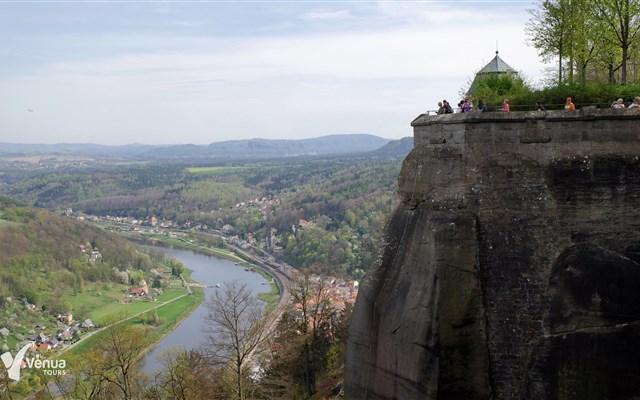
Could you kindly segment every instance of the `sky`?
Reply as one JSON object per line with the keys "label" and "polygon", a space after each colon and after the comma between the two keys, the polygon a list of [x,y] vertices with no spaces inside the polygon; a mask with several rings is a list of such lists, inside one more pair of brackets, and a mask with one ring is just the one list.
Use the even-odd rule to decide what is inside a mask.
{"label": "sky", "polygon": [[525,25],[529,18],[527,10],[536,7],[533,1],[295,1],[291,0],[265,1],[148,1],[0,0],[0,142],[20,143],[171,144],[206,144],[227,140],[258,138],[281,139],[303,139],[333,134],[368,133],[393,140],[412,135],[411,121],[423,112],[437,108],[436,102],[445,98],[455,105],[477,71],[492,59],[497,48],[502,59],[537,86],[546,70],[533,47],[526,45]]}

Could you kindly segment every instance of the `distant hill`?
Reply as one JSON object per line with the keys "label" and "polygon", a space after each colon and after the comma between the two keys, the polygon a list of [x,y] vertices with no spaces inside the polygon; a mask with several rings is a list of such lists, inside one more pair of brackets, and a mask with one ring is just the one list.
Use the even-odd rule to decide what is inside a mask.
{"label": "distant hill", "polygon": [[206,145],[167,145],[161,146],[134,144],[121,146],[108,146],[92,144],[26,144],[0,143],[0,156],[50,155],[62,155],[85,156],[93,158],[121,158],[141,161],[172,160],[229,160],[234,159],[251,160],[271,158],[279,158],[309,155],[334,155],[354,153],[363,153],[375,150],[387,144],[390,140],[367,134],[337,134],[308,139],[290,140],[260,139],[262,138],[216,142]]}
{"label": "distant hill", "polygon": [[152,145],[133,144],[118,146],[110,146],[95,144],[72,144],[68,143],[56,144],[30,144],[10,143],[0,142],[0,156],[48,155],[66,155],[117,158],[126,158],[135,157],[150,150],[161,147]]}
{"label": "distant hill", "polygon": [[332,155],[368,152],[379,148],[389,142],[388,139],[366,134],[345,134],[341,135],[329,135],[316,138],[295,140],[279,139],[260,139],[262,138],[216,142],[206,146],[185,145],[177,146],[172,146],[147,152],[142,156],[148,159],[179,159],[184,158],[229,159],[243,159],[247,160],[256,159],[292,157],[307,155]]}
{"label": "distant hill", "polygon": [[384,158],[393,157],[406,157],[410,152],[413,148],[414,142],[414,137],[406,137],[401,139],[389,141],[388,143],[381,147],[377,149],[370,152],[370,155]]}

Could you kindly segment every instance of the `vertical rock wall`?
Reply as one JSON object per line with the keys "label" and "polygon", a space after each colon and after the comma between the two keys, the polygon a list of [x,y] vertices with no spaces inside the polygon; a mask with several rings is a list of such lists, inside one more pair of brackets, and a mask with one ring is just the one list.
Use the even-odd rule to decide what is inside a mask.
{"label": "vertical rock wall", "polygon": [[522,113],[475,113],[419,117],[413,122],[415,147],[404,163],[398,183],[403,201],[388,224],[383,254],[361,286],[350,331],[345,378],[346,399],[360,399],[640,399],[640,291],[640,112],[633,110],[588,110],[576,112]]}

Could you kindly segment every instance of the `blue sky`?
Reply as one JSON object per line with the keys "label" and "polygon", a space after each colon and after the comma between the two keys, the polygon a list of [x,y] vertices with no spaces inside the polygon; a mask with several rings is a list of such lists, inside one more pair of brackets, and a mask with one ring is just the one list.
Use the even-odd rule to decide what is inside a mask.
{"label": "blue sky", "polygon": [[535,6],[528,1],[272,1],[0,1],[0,142],[28,143],[171,144],[185,143],[204,144],[225,140],[261,137],[295,139],[342,133],[368,133],[392,139],[413,135],[409,123],[424,110],[435,108],[437,101],[445,98],[454,104],[477,70],[494,57],[497,41],[501,57],[535,84],[542,79],[545,66],[538,59],[535,50],[525,44],[524,25],[529,18],[526,10]]}

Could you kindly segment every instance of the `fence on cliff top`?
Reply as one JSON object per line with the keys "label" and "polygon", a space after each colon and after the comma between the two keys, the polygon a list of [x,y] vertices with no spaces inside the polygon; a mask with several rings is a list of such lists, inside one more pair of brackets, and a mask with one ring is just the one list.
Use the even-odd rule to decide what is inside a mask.
{"label": "fence on cliff top", "polygon": [[[611,103],[574,103],[576,110],[586,107],[607,108],[611,108]],[[537,104],[529,104],[527,105],[510,105],[510,112],[519,111],[537,111]],[[548,111],[564,110],[565,102],[560,104],[543,104],[547,112]],[[501,112],[502,106],[488,106],[487,104],[488,112]],[[425,110],[425,115],[437,115],[437,109]],[[462,113],[461,108],[453,107],[454,113]],[[473,111],[477,111],[479,109],[474,106]],[[629,107],[626,104],[625,107]]]}

